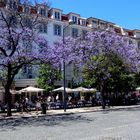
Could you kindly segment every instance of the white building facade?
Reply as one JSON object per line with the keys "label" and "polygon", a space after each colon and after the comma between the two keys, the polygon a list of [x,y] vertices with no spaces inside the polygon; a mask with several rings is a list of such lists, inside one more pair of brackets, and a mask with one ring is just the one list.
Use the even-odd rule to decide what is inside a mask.
{"label": "white building facade", "polygon": [[[17,10],[17,12],[24,13],[29,15],[37,15],[41,17],[42,23],[39,27],[38,29],[38,33],[43,34],[48,41],[48,44],[51,46],[54,42],[59,40],[62,39],[63,35],[63,30],[66,26],[70,26],[65,30],[64,35],[65,36],[71,36],[75,38],[75,37],[84,36],[86,32],[91,31],[93,31],[97,29],[104,30],[113,30],[119,34],[122,35],[129,36],[131,40],[135,43],[140,47],[140,30],[133,30],[125,29],[119,26],[118,26],[114,23],[106,21],[92,17],[88,18],[84,18],[80,17],[80,15],[76,13],[72,13],[64,14],[62,10],[61,9],[53,8],[50,9],[46,6],[40,4],[33,6],[32,6],[27,3],[22,4],[17,0],[0,0],[0,8],[7,9],[7,7],[11,7],[11,13],[13,9]],[[37,86],[36,79],[35,81],[36,74],[36,70],[35,72],[31,66],[23,68],[22,73],[22,74],[17,75],[15,81],[15,87],[18,89],[25,87],[29,85],[33,86]],[[66,68],[66,78],[67,82],[71,82],[73,75],[72,69],[69,67],[70,68]],[[59,85],[63,83],[61,81],[55,84]],[[75,24],[69,25],[71,21]]]}

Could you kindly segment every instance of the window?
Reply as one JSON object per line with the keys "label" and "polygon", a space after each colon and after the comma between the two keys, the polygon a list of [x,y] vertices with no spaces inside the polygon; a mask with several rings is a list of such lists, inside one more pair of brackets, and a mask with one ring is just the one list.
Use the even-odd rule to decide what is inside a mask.
{"label": "window", "polygon": [[86,20],[82,20],[82,26],[86,26]]}
{"label": "window", "polygon": [[30,10],[29,7],[24,7],[24,11],[25,13],[29,13]]}
{"label": "window", "polygon": [[28,54],[32,52],[32,42],[27,40],[23,40],[23,46],[25,47],[24,52],[24,53],[28,53]]}
{"label": "window", "polygon": [[33,78],[33,69],[31,65],[24,65],[22,69],[22,74],[24,77],[25,78],[29,78],[29,79]]}
{"label": "window", "polygon": [[109,28],[111,30],[113,30],[114,26],[113,28],[113,25],[109,25],[108,29]]}
{"label": "window", "polygon": [[88,31],[84,30],[82,32],[82,39],[85,39],[87,32]]}
{"label": "window", "polygon": [[28,66],[28,74],[32,74],[32,66]]}
{"label": "window", "polygon": [[17,10],[17,7],[16,2],[14,2],[11,0],[9,2],[9,8],[16,10]]}
{"label": "window", "polygon": [[140,50],[140,40],[138,43],[138,47]]}
{"label": "window", "polygon": [[42,25],[39,25],[39,32],[42,33],[43,31]]}
{"label": "window", "polygon": [[101,23],[100,21],[100,25],[103,26],[106,24],[102,22]]}
{"label": "window", "polygon": [[32,21],[28,18],[24,18],[23,23],[25,24],[23,25],[29,28],[32,28]]}
{"label": "window", "polygon": [[76,16],[72,16],[72,19],[73,23],[77,24],[77,17]]}
{"label": "window", "polygon": [[27,73],[27,66],[25,64],[22,69],[23,73]]}
{"label": "window", "polygon": [[43,24],[40,24],[39,27],[39,32],[42,33],[47,33],[47,25]]}
{"label": "window", "polygon": [[140,38],[140,32],[136,32],[136,37],[139,38]]}
{"label": "window", "polygon": [[97,27],[97,21],[93,20],[92,22],[92,26],[95,27]]}
{"label": "window", "polygon": [[29,74],[28,77],[30,79],[34,78],[33,77],[32,74]]}
{"label": "window", "polygon": [[72,37],[74,38],[78,37],[78,29],[74,28],[72,28]]}
{"label": "window", "polygon": [[113,25],[109,25],[109,27],[113,29]]}
{"label": "window", "polygon": [[55,19],[60,20],[60,12],[55,12]]}
{"label": "window", "polygon": [[42,8],[40,8],[39,14],[43,16],[46,16],[46,10]]}
{"label": "window", "polygon": [[106,26],[106,24],[102,22],[100,22],[100,26],[103,30]]}
{"label": "window", "polygon": [[45,24],[43,27],[44,33],[47,33],[47,26]]}
{"label": "window", "polygon": [[133,44],[133,40],[131,39],[129,39],[129,43],[130,45]]}
{"label": "window", "polygon": [[12,26],[16,27],[18,22],[16,17],[13,17],[12,21],[11,25],[12,23]]}
{"label": "window", "polygon": [[27,70],[28,68],[27,78],[31,79],[32,77],[33,79],[32,70],[33,72],[32,66],[28,66]]}
{"label": "window", "polygon": [[10,0],[9,3],[9,8],[11,8],[12,10],[13,6],[13,2]]}
{"label": "window", "polygon": [[57,35],[61,36],[61,25],[54,25],[54,35]]}
{"label": "window", "polygon": [[17,25],[17,21],[18,23],[16,16],[7,16],[7,20],[11,27],[16,27]]}

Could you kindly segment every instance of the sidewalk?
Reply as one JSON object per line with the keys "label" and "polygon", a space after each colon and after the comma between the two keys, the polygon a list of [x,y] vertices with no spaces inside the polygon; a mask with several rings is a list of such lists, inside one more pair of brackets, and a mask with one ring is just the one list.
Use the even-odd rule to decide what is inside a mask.
{"label": "sidewalk", "polygon": [[28,113],[24,112],[23,114],[20,112],[12,113],[12,116],[8,117],[6,117],[6,114],[2,113],[0,113],[0,120],[7,119],[14,119],[21,118],[36,117],[44,116],[59,115],[65,115],[79,113],[86,113],[90,112],[103,111],[110,111],[129,109],[136,108],[140,108],[140,105],[133,105],[129,106],[115,106],[108,108],[104,109],[103,110],[101,106],[99,107],[85,107],[79,108],[67,109],[65,113],[63,109],[51,110],[47,110],[47,114],[41,114],[41,111],[38,112],[38,113],[35,111],[30,112]]}

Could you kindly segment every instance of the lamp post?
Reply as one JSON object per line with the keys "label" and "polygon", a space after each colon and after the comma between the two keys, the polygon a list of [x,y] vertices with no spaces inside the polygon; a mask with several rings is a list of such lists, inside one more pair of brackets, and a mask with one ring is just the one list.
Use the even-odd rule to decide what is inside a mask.
{"label": "lamp post", "polygon": [[[66,74],[65,63],[65,59],[64,57],[63,64],[63,85],[64,89],[63,94],[63,102],[64,112],[66,112],[67,103],[66,100],[66,77],[65,72]],[[63,28],[63,45],[65,45],[65,31],[69,26],[73,24],[73,23],[71,20],[68,25]]]}

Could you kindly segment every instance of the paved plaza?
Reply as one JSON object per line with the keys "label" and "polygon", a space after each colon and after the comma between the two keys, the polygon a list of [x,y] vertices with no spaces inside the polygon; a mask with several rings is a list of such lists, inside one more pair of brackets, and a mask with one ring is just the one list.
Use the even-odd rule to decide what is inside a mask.
{"label": "paved plaza", "polygon": [[49,115],[28,117],[27,116],[8,119],[0,119],[0,140],[140,140],[140,109],[138,106],[137,108],[133,107],[134,108],[115,109],[103,111],[102,110],[98,111],[93,111],[92,107],[90,112],[90,110],[83,112],[85,113],[79,111],[79,112],[75,110],[75,113],[72,113],[72,111],[68,110],[67,113],[60,113],[62,112],[52,114],[48,112]]}

